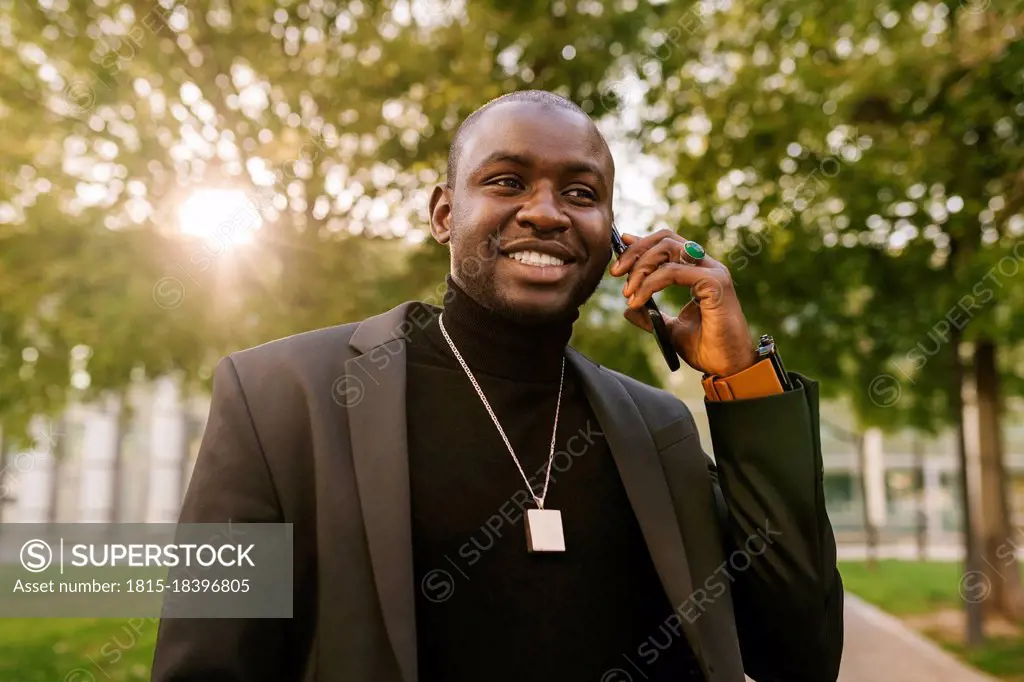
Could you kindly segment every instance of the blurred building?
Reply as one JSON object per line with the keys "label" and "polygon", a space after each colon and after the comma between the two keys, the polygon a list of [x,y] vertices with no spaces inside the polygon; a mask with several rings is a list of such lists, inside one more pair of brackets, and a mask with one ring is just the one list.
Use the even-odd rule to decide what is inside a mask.
{"label": "blurred building", "polygon": [[[185,397],[171,378],[131,389],[123,412],[117,399],[90,405],[74,405],[50,425],[40,422],[32,449],[8,454],[0,475],[0,517],[4,522],[97,522],[115,520],[125,522],[175,522],[201,439],[209,407],[208,396]],[[874,483],[875,501],[871,510],[878,524],[881,543],[913,542],[920,532],[931,546],[956,546],[961,525],[958,466],[952,433],[933,440],[915,440],[913,433],[879,437],[878,470]],[[865,536],[865,507],[859,454],[847,416],[837,405],[825,404],[822,410],[822,438],[826,503],[839,543],[863,543]],[[1024,424],[1008,421],[1006,432],[1007,463],[1017,523],[1024,527]],[[705,447],[713,453],[697,377],[679,373],[670,386],[693,410]]]}
{"label": "blurred building", "polygon": [[[959,465],[953,433],[945,433],[942,437],[931,440],[916,439],[912,434],[897,434],[883,438],[884,467],[882,471],[882,521],[879,532],[881,542],[894,542],[913,537],[922,528],[930,544],[957,543],[962,521]],[[830,519],[840,541],[860,541],[864,538],[865,494],[861,479],[860,456],[853,445],[828,434],[827,429],[823,436],[825,495]],[[1004,459],[1010,482],[1010,500],[1016,526],[1024,526],[1024,450],[1021,446],[1024,431],[1017,427],[1012,429],[1007,445],[1013,444],[1013,449],[1007,448]]]}
{"label": "blurred building", "polygon": [[73,405],[57,419],[34,423],[32,448],[8,454],[0,470],[0,518],[4,522],[175,522],[205,424],[209,405],[207,396],[184,397],[175,381],[168,378],[129,389],[124,400],[124,410],[118,397],[92,404]]}
{"label": "blurred building", "polygon": [[[826,507],[839,545],[860,546],[867,542],[866,521],[869,515],[876,525],[879,545],[890,546],[894,556],[907,555],[899,549],[913,549],[920,536],[936,557],[955,557],[961,551],[962,511],[960,485],[960,468],[954,433],[950,431],[929,439],[910,431],[883,435],[859,433],[847,409],[838,403],[825,402],[821,406],[821,433]],[[1024,401],[1011,399],[1003,418],[1004,460],[1009,481],[1010,506],[1015,526],[1024,531]],[[670,389],[682,398],[693,413],[705,448],[713,450],[698,376],[680,373],[670,379]],[[857,438],[875,435],[877,452],[868,464],[877,464],[877,470],[865,486]],[[1023,535],[1006,539],[1024,552]]]}

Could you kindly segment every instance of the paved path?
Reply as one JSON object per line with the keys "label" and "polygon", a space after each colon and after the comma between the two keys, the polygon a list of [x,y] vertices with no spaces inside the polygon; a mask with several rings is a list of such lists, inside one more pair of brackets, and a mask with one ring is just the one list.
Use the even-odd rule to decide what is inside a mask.
{"label": "paved path", "polygon": [[994,682],[994,678],[983,675],[964,665],[929,640],[906,627],[896,618],[859,599],[847,592],[845,596],[845,629],[844,652],[839,682]]}

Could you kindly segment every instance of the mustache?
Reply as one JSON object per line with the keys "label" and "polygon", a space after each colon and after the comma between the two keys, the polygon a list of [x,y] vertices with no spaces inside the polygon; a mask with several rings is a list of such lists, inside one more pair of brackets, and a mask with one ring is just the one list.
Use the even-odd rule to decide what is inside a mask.
{"label": "mustache", "polygon": [[483,242],[487,248],[487,253],[495,255],[513,250],[537,250],[571,262],[588,260],[589,252],[584,243],[577,244],[570,240],[542,236],[535,231],[531,231],[520,235],[508,235],[505,231],[498,229],[488,233]]}

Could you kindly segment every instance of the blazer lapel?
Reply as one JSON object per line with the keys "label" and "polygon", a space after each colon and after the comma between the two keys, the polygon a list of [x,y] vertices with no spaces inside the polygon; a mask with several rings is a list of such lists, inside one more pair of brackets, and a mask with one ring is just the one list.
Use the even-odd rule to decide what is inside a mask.
{"label": "blazer lapel", "polygon": [[348,344],[361,354],[347,361],[344,385],[335,387],[336,397],[347,409],[353,461],[374,579],[386,629],[404,682],[418,682],[414,580],[406,419],[406,343],[404,335],[406,311],[413,302],[408,302],[361,323]]}
{"label": "blazer lapel", "polygon": [[[651,436],[636,405],[619,381],[574,349],[568,348],[568,357],[583,381],[585,394],[603,429],[615,462],[661,582],[673,606],[678,609],[693,594],[693,584],[687,556],[665,474]],[[697,625],[684,618],[679,619],[688,640],[698,657],[703,658]]]}
{"label": "blazer lapel", "polygon": [[[376,588],[387,632],[404,682],[418,681],[415,605],[406,413],[406,317],[409,307],[418,303],[411,300],[361,323],[348,344],[359,354],[346,362],[346,376],[342,386],[336,386],[336,399],[348,412],[352,457]],[[567,348],[568,359],[581,377],[587,398],[603,430],[660,580],[672,604],[678,609],[693,593],[692,575],[666,477],[653,440],[633,399],[615,378],[574,349]],[[703,658],[697,624],[680,617],[680,623],[697,656]]]}

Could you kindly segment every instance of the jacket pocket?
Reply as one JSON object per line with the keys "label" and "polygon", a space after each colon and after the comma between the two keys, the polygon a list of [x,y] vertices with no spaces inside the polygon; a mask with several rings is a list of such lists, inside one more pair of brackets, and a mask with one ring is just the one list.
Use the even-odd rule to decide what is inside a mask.
{"label": "jacket pocket", "polygon": [[696,436],[697,432],[692,418],[687,416],[678,419],[670,423],[655,430],[652,434],[652,439],[656,449],[661,451],[685,439]]}

